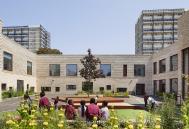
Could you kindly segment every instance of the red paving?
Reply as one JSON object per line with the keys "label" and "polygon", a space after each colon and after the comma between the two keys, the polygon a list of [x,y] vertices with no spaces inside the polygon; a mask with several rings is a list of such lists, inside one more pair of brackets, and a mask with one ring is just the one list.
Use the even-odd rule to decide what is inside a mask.
{"label": "red paving", "polygon": [[[115,109],[144,109],[144,107],[135,105],[127,104],[129,103],[124,102],[124,98],[120,98],[108,97],[99,97],[98,100],[98,104],[100,108],[102,104],[102,103],[104,100],[108,101],[109,105],[108,103],[108,108],[112,109],[111,108],[113,107]],[[75,108],[78,108],[80,106],[80,102],[81,100],[85,100],[87,104],[85,105],[88,105],[90,101],[90,100],[92,97],[91,98],[85,97],[67,97],[68,99],[72,99],[74,104]],[[62,97],[58,99],[60,100],[58,101],[65,102],[66,97],[65,99],[65,97]],[[52,98],[53,100],[56,98]],[[63,106],[64,108],[64,105]]]}

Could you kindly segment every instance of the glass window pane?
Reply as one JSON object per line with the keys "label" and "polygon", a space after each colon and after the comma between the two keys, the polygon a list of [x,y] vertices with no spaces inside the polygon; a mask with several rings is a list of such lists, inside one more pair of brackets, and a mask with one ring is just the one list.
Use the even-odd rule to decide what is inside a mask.
{"label": "glass window pane", "polygon": [[145,76],[145,65],[141,64],[143,65],[134,65],[134,76]]}
{"label": "glass window pane", "polygon": [[104,76],[111,76],[111,64],[101,64],[100,66],[100,70],[101,70]]}
{"label": "glass window pane", "polygon": [[50,64],[49,67],[50,67],[49,71],[49,75],[52,76],[60,76],[60,64]]}
{"label": "glass window pane", "polygon": [[77,76],[77,64],[67,64],[66,67],[66,75],[69,76]]}
{"label": "glass window pane", "polygon": [[3,63],[4,69],[5,70],[12,71],[12,69],[13,63],[12,65],[13,59],[12,54],[5,52],[4,53],[4,63],[3,61],[4,65]]}
{"label": "glass window pane", "polygon": [[28,61],[27,62],[27,73],[28,75],[32,75],[32,62]]}

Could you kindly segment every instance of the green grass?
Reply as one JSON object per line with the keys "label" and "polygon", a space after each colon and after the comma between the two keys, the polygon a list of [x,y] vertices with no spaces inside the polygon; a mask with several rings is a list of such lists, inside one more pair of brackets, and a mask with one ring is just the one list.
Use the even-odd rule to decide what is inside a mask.
{"label": "green grass", "polygon": [[119,118],[128,119],[136,119],[140,112],[141,112],[145,115],[143,116],[147,116],[149,113],[148,112],[144,110],[140,110],[128,109],[119,109],[121,110],[116,110],[117,114]]}

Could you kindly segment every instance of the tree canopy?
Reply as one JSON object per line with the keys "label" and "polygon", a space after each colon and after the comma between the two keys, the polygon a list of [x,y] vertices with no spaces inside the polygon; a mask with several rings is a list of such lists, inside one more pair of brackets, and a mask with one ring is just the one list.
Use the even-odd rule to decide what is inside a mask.
{"label": "tree canopy", "polygon": [[61,51],[57,49],[45,48],[39,48],[39,51],[38,49],[37,54],[60,54],[61,56],[62,52]]}
{"label": "tree canopy", "polygon": [[88,53],[84,58],[80,60],[83,65],[83,67],[80,71],[80,74],[86,81],[91,82],[91,81],[97,79],[95,78],[100,78],[105,76],[103,75],[101,70],[96,67],[101,64],[101,62],[99,58],[96,58],[93,54],[92,56],[91,49],[88,49],[87,53],[88,51]]}

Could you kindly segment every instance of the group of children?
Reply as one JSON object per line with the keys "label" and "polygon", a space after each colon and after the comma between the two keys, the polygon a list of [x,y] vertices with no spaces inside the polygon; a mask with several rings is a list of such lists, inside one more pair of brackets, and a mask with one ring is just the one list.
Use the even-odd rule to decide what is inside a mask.
{"label": "group of children", "polygon": [[[108,101],[104,101],[102,102],[102,106],[101,110],[97,104],[97,97],[95,98],[91,98],[90,100],[90,104],[88,105],[86,105],[86,101],[81,99],[79,108],[78,108],[76,112],[76,110],[73,102],[72,99],[66,99],[65,102],[66,103],[64,107],[65,109],[65,113],[64,113],[67,120],[73,120],[77,117],[76,116],[83,120],[89,121],[93,121],[94,117],[98,118],[97,119],[97,120],[101,120],[106,121],[109,117]],[[50,107],[50,103],[47,97],[46,97],[44,92],[41,92],[40,95],[39,107],[48,108]],[[54,102],[55,109],[58,109],[58,105],[59,97],[57,97]]]}

